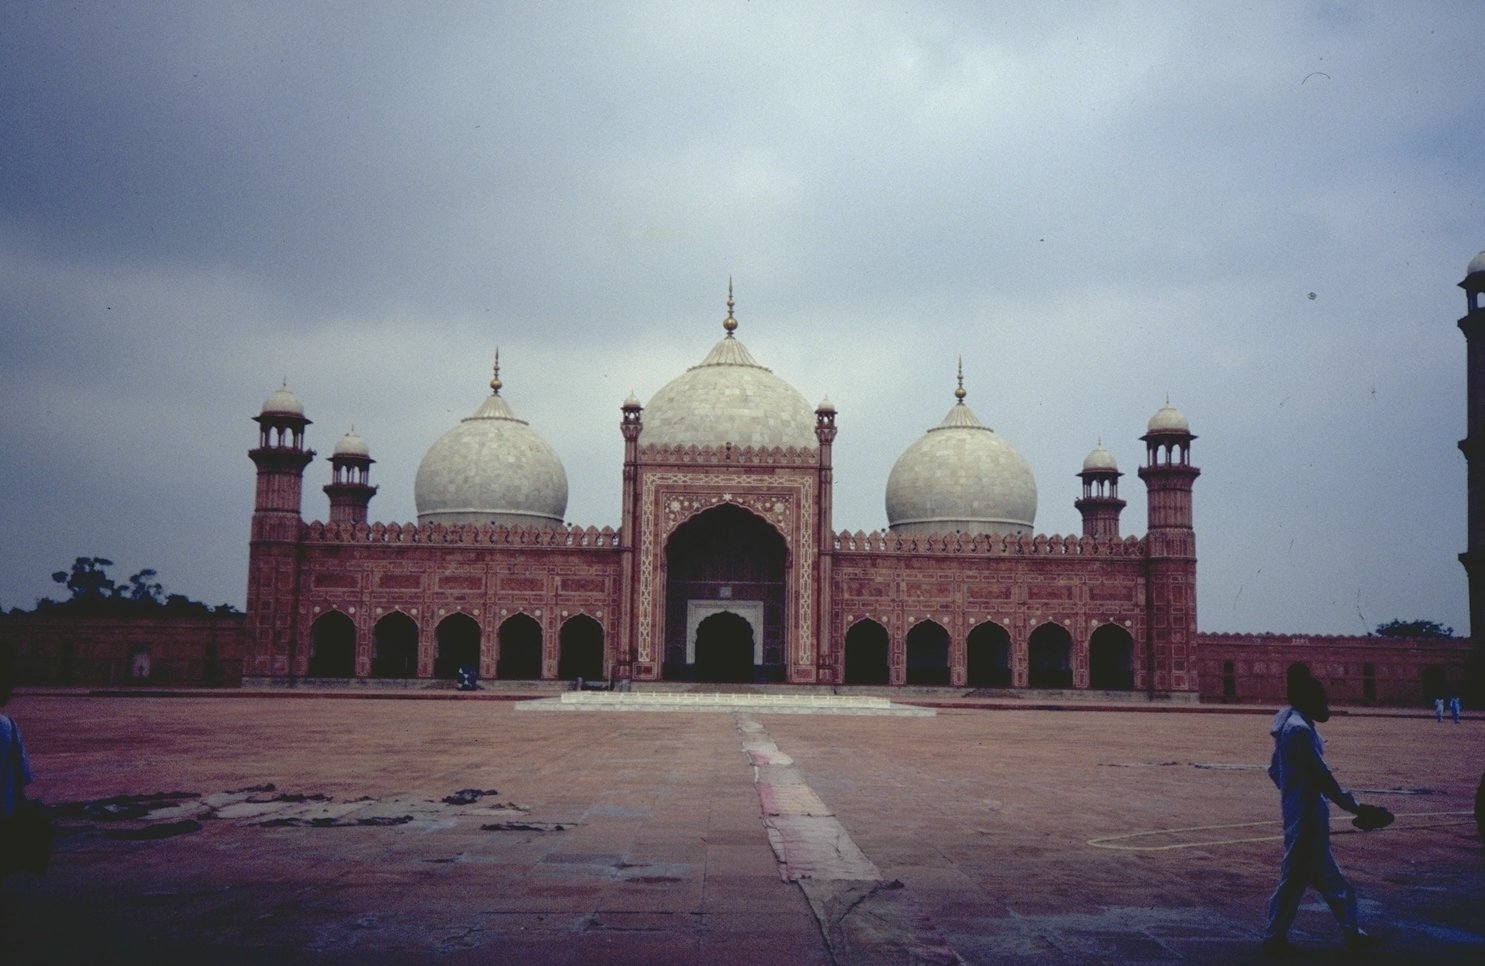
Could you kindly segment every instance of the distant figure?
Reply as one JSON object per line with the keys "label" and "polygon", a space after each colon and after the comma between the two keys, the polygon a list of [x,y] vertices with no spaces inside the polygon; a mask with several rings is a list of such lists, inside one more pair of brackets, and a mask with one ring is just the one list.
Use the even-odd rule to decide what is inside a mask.
{"label": "distant figure", "polygon": [[1442,723],[1445,703],[1443,697],[1436,697],[1434,703],[1437,721]]}
{"label": "distant figure", "polygon": [[[0,713],[0,822],[8,822],[15,813],[19,803],[25,800],[24,786],[32,781],[32,776],[18,725],[12,718]],[[8,648],[0,648],[0,708],[9,702],[13,689],[13,656]],[[0,862],[0,868],[7,863]]]}
{"label": "distant figure", "polygon": [[1318,890],[1344,930],[1349,946],[1370,946],[1371,938],[1359,928],[1356,894],[1335,863],[1330,847],[1327,798],[1349,813],[1360,814],[1363,808],[1351,794],[1341,789],[1323,760],[1324,744],[1314,725],[1329,719],[1328,700],[1322,684],[1312,677],[1303,663],[1290,666],[1287,687],[1290,706],[1279,710],[1271,726],[1274,748],[1269,774],[1280,792],[1284,830],[1284,849],[1279,884],[1268,906],[1268,923],[1261,949],[1266,955],[1279,956],[1292,952],[1287,936],[1307,886]]}
{"label": "distant figure", "polygon": [[1458,724],[1460,720],[1461,706],[1461,700],[1457,695],[1450,698],[1449,707],[1454,724]]}

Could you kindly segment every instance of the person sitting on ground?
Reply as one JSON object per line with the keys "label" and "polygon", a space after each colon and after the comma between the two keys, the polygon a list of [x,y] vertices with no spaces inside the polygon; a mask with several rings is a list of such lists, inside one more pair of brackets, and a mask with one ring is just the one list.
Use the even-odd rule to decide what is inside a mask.
{"label": "person sitting on ground", "polygon": [[1306,888],[1313,887],[1322,895],[1353,947],[1370,945],[1373,939],[1359,928],[1356,892],[1340,871],[1331,853],[1327,799],[1349,813],[1360,815],[1367,809],[1339,785],[1324,761],[1324,745],[1315,725],[1329,720],[1328,700],[1323,686],[1301,663],[1290,667],[1288,682],[1289,707],[1279,710],[1270,729],[1275,743],[1269,775],[1280,792],[1284,832],[1284,849],[1279,884],[1268,905],[1268,923],[1262,945],[1265,955],[1282,955],[1291,950],[1287,936]]}

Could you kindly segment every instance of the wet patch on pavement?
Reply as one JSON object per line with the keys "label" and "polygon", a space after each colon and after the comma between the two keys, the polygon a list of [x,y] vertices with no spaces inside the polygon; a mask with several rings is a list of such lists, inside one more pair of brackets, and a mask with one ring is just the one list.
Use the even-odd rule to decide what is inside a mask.
{"label": "wet patch on pavement", "polygon": [[488,801],[498,794],[497,789],[462,789],[437,800],[366,796],[341,802],[324,793],[279,791],[272,783],[214,793],[179,791],[122,795],[46,806],[61,840],[96,838],[119,841],[155,841],[201,831],[207,823],[223,821],[255,828],[381,828],[411,825],[433,828],[460,824],[460,820],[479,821],[479,830],[490,832],[540,832],[563,831],[575,824],[538,821],[529,818],[530,808],[510,802]]}

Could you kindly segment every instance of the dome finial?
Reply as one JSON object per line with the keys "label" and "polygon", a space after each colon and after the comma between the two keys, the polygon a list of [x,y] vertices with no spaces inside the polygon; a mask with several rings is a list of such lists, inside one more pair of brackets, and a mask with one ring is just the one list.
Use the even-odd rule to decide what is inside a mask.
{"label": "dome finial", "polygon": [[734,316],[734,312],[735,302],[733,296],[733,279],[729,275],[728,290],[728,297],[727,301],[728,313],[723,323],[728,338],[732,338],[738,324]]}
{"label": "dome finial", "polygon": [[498,395],[503,384],[499,377],[500,367],[498,346],[495,352],[493,368],[493,376],[490,382],[490,386],[493,395]]}
{"label": "dome finial", "polygon": [[954,393],[959,405],[963,405],[968,392],[964,388],[962,356],[960,356],[958,361],[957,386]]}

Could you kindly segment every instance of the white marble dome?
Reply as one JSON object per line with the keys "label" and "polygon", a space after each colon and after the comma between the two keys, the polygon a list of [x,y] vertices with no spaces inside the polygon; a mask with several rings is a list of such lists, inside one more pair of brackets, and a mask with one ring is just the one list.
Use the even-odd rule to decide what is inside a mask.
{"label": "white marble dome", "polygon": [[810,448],[818,446],[814,413],[804,396],[770,370],[758,364],[733,333],[737,324],[730,309],[724,324],[726,335],[704,359],[656,392],[644,411],[639,442],[645,444],[719,446],[729,443],[739,447],[771,448],[776,447]]}
{"label": "white marble dome", "polygon": [[332,458],[339,457],[348,457],[370,459],[369,446],[352,428],[337,443],[332,453]]}
{"label": "white marble dome", "polygon": [[474,413],[437,440],[425,454],[415,477],[414,493],[419,523],[485,523],[509,526],[543,526],[562,524],[569,494],[565,470],[555,451],[523,420],[516,417],[499,393],[501,385],[498,375],[491,383],[493,392]]}
{"label": "white marble dome", "polygon": [[1117,464],[1114,455],[1100,443],[1088,455],[1083,462],[1083,472],[1118,472]]}
{"label": "white marble dome", "polygon": [[1167,401],[1150,419],[1147,425],[1147,433],[1190,433],[1189,422],[1182,412],[1174,407]]}
{"label": "white marble dome", "polygon": [[300,417],[304,416],[304,407],[300,399],[285,385],[275,390],[266,398],[261,410],[260,415],[291,415]]}
{"label": "white marble dome", "polygon": [[942,421],[900,455],[889,476],[885,498],[889,529],[899,533],[1033,534],[1037,499],[1036,483],[1029,466],[1017,450],[987,426],[982,425],[964,401],[963,387],[955,391],[959,399]]}
{"label": "white marble dome", "polygon": [[1467,268],[1466,277],[1481,272],[1485,272],[1485,250],[1481,250],[1470,262]]}

